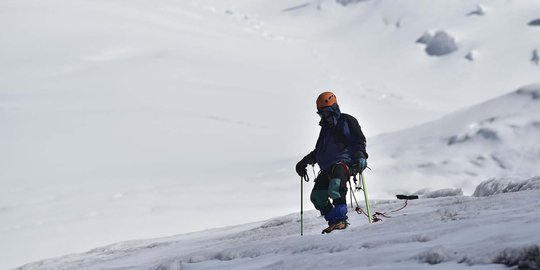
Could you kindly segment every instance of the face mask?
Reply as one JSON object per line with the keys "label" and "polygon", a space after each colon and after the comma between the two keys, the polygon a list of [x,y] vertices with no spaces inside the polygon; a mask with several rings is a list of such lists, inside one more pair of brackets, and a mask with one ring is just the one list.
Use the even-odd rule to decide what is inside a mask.
{"label": "face mask", "polygon": [[321,118],[321,126],[325,127],[330,128],[334,126],[334,120],[333,113],[328,111],[320,111],[322,112],[317,112]]}

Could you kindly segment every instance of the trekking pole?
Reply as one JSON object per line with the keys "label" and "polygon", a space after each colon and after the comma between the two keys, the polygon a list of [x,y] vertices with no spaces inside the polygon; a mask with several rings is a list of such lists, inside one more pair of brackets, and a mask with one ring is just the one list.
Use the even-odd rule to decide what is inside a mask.
{"label": "trekking pole", "polygon": [[367,189],[363,173],[360,173],[362,184],[365,200],[365,201],[367,212],[369,223],[373,223],[372,217],[370,209],[368,200]]}
{"label": "trekking pole", "polygon": [[349,192],[350,194],[350,201],[351,209],[354,209],[353,202],[353,194],[355,190],[353,189],[349,178],[348,184],[349,182],[349,186],[351,191]]}
{"label": "trekking pole", "polygon": [[303,236],[303,184],[304,180],[302,176],[300,179],[301,179],[301,209],[300,213],[301,217],[300,221],[301,225],[300,232],[301,232],[301,236]]}
{"label": "trekking pole", "polygon": [[301,200],[301,204],[300,217],[301,215],[300,222],[301,227],[300,230],[301,236],[303,236],[303,192],[303,183],[304,181],[308,182],[309,180],[309,178],[307,174],[304,176],[302,176],[300,177],[301,181],[301,194],[300,198]]}

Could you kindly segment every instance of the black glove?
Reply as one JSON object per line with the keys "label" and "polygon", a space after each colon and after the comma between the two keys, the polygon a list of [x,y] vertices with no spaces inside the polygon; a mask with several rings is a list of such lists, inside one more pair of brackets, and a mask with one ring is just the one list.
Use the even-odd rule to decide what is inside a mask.
{"label": "black glove", "polygon": [[299,176],[303,178],[307,176],[307,165],[308,165],[304,159],[303,159],[297,163],[296,166],[296,171]]}
{"label": "black glove", "polygon": [[367,160],[364,158],[359,158],[357,161],[352,164],[351,169],[352,174],[355,175],[360,173],[360,174],[366,169],[367,165]]}

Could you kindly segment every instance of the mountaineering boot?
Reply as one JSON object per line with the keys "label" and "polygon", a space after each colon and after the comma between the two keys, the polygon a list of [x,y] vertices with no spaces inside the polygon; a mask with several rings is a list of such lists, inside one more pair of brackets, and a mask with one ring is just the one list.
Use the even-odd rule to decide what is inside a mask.
{"label": "mountaineering boot", "polygon": [[327,234],[333,231],[334,230],[342,230],[347,228],[349,224],[346,220],[340,220],[342,221],[337,221],[337,222],[332,224],[328,227],[322,231],[322,234]]}

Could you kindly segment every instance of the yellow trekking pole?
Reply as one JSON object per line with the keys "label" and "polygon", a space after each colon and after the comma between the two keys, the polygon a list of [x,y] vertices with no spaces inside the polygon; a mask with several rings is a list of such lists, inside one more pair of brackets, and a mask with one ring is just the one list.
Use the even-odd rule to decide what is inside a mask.
{"label": "yellow trekking pole", "polygon": [[365,201],[367,213],[368,218],[369,222],[369,223],[373,223],[372,217],[369,205],[368,198],[367,189],[364,176],[362,172],[360,175],[361,177],[362,187],[364,194]]}

